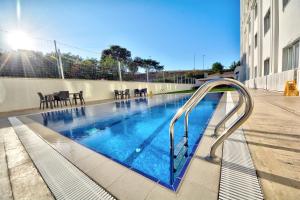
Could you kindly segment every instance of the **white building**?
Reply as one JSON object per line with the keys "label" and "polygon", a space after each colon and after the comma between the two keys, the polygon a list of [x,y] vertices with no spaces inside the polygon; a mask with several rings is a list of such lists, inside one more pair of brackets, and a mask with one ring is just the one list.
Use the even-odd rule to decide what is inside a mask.
{"label": "white building", "polygon": [[241,64],[242,66],[239,72],[239,79],[245,82],[246,85],[251,88],[261,88],[271,90],[283,91],[286,80],[297,80],[298,86],[299,87],[300,80],[299,65],[299,51],[300,29],[300,0],[241,0],[240,32],[241,40]]}

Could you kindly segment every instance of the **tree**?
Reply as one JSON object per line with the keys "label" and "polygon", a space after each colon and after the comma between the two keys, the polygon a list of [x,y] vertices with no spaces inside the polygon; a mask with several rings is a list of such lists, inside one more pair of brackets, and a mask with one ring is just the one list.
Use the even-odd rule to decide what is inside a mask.
{"label": "tree", "polygon": [[128,70],[133,74],[134,74],[138,71],[139,65],[139,63],[134,60],[131,59],[127,65]]}
{"label": "tree", "polygon": [[164,70],[164,66],[162,65],[157,65],[153,68],[157,71],[163,71]]}
{"label": "tree", "polygon": [[[118,64],[116,60],[112,58],[112,56],[108,55],[110,56],[106,56],[102,58],[101,57],[100,66],[100,71],[104,78],[108,78],[111,79],[112,77],[113,80],[114,74],[116,74],[118,70],[118,66],[117,66]],[[109,78],[110,76],[111,78]]]}
{"label": "tree", "polygon": [[219,62],[217,62],[213,64],[212,67],[212,71],[215,73],[222,73],[224,68],[224,66]]}
{"label": "tree", "polygon": [[131,52],[125,48],[123,48],[117,45],[113,45],[108,49],[106,49],[102,51],[101,60],[108,56],[111,56],[111,58],[122,63],[123,64],[128,64],[130,62],[131,58]]}
{"label": "tree", "polygon": [[230,65],[229,69],[230,67],[230,70],[234,71],[237,66],[240,66],[240,61],[235,62],[235,61]]}
{"label": "tree", "polygon": [[159,65],[160,63],[158,61],[151,59],[143,59],[139,57],[136,57],[134,60],[136,64],[140,67],[145,69],[146,70],[147,80],[148,83],[149,79],[149,71],[153,70],[153,69],[157,71],[162,70],[163,70],[163,66]]}
{"label": "tree", "polygon": [[[131,59],[131,52],[125,48],[122,47],[117,45],[113,45],[108,49],[106,49],[102,51],[101,60],[102,60],[109,56],[113,59],[117,61],[120,68],[121,68],[120,71],[126,71],[125,70],[125,68],[120,66],[121,65],[128,65]],[[119,74],[120,81],[122,78],[121,74]],[[122,72],[118,72],[120,73]]]}
{"label": "tree", "polygon": [[95,79],[97,78],[97,74],[98,62],[95,58],[88,58],[86,59],[81,62],[82,68],[82,70],[81,70],[84,75],[84,78],[89,79]]}

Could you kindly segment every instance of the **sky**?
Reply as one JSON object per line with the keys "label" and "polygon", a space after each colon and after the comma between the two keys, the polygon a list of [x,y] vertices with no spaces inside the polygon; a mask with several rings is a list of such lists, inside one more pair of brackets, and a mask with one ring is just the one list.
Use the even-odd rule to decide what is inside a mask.
{"label": "sky", "polygon": [[239,0],[86,0],[82,1],[70,0],[0,0],[0,32],[0,36],[6,35],[17,29],[26,33],[28,37],[32,37],[36,48],[42,50],[54,47],[52,40],[57,40],[59,49],[63,52],[69,51],[84,57],[94,57],[99,58],[102,50],[112,45],[119,45],[131,51],[133,57],[152,58],[164,65],[166,70],[188,70],[194,68],[194,56],[196,69],[203,69],[203,57],[205,69],[210,68],[214,62],[221,62],[224,66],[228,66],[239,59],[240,38],[239,27]]}

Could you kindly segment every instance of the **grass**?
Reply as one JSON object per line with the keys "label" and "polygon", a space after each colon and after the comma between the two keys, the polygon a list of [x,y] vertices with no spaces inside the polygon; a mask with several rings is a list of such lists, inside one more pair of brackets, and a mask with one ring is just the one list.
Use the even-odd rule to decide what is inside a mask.
{"label": "grass", "polygon": [[[214,88],[209,92],[223,92],[230,91],[234,91],[235,89],[231,87],[222,87],[218,88]],[[166,93],[169,94],[173,94],[188,93],[192,93],[196,91],[196,89],[191,89],[193,90],[185,90],[172,92]]]}

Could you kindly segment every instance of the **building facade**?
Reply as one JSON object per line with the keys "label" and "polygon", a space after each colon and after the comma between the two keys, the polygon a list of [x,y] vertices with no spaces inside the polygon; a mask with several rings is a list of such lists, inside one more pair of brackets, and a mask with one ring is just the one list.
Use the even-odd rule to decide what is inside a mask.
{"label": "building facade", "polygon": [[286,80],[295,80],[299,83],[300,82],[299,75],[299,52],[300,30],[300,0],[241,0],[240,6],[240,30],[241,44],[240,48],[241,54],[241,66],[239,79],[245,82],[246,85],[251,88],[259,88],[271,90],[283,91]]}

